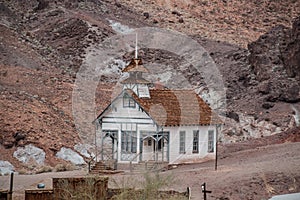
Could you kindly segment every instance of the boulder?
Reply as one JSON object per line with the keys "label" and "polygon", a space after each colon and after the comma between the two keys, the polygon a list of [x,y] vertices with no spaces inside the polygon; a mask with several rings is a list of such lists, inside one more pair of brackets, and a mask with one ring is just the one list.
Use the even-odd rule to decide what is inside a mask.
{"label": "boulder", "polygon": [[266,102],[262,104],[262,107],[265,109],[269,109],[273,107],[274,107],[274,103],[270,103]]}
{"label": "boulder", "polygon": [[19,147],[13,154],[14,157],[18,160],[23,163],[28,163],[32,161],[34,161],[38,164],[43,165],[44,163],[46,154],[45,153],[43,150],[43,149],[38,148],[31,144],[30,144],[23,147]]}
{"label": "boulder", "polygon": [[9,162],[8,161],[4,161],[0,160],[0,175],[6,175],[12,173],[10,172],[14,172],[14,166]]}
{"label": "boulder", "polygon": [[95,154],[91,152],[91,151],[93,147],[91,145],[87,144],[76,144],[74,147],[74,149],[82,155],[87,158],[95,157]]}
{"label": "boulder", "polygon": [[86,164],[86,163],[83,158],[82,156],[81,156],[77,153],[71,149],[69,148],[62,147],[58,153],[57,151],[56,157],[57,157],[66,161],[68,161],[76,165],[82,165]]}
{"label": "boulder", "polygon": [[225,114],[226,117],[233,119],[237,122],[239,122],[239,116],[236,112],[232,111],[227,111]]}
{"label": "boulder", "polygon": [[292,84],[288,86],[283,90],[281,95],[279,99],[279,100],[290,103],[296,103],[300,101],[300,85],[299,87],[298,83],[293,83],[295,84]]}

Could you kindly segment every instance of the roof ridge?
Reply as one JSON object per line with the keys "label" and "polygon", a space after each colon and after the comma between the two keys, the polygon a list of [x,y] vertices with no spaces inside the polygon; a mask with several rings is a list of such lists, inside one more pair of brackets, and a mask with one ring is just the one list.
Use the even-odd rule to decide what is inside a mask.
{"label": "roof ridge", "polygon": [[162,89],[150,88],[150,90],[156,90],[169,91],[194,91],[194,89],[176,89],[164,88]]}

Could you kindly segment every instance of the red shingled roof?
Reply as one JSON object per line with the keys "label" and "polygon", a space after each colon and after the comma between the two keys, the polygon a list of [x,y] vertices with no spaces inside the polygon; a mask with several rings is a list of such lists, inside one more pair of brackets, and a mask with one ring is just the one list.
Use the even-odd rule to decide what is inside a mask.
{"label": "red shingled roof", "polygon": [[164,126],[196,125],[200,125],[221,124],[222,122],[217,115],[213,113],[209,105],[192,90],[180,90],[158,89],[150,89],[150,98],[139,98],[134,92],[130,90],[126,90],[127,93],[130,94],[141,107],[145,111],[152,117],[157,124]]}

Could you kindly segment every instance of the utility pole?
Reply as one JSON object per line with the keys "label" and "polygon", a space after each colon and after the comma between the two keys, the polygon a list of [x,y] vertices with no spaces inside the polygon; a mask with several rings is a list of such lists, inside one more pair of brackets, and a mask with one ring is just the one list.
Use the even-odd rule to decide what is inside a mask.
{"label": "utility pole", "polygon": [[201,186],[202,192],[204,196],[204,200],[207,200],[207,193],[212,193],[212,191],[210,191],[206,190],[206,183],[204,182]]}

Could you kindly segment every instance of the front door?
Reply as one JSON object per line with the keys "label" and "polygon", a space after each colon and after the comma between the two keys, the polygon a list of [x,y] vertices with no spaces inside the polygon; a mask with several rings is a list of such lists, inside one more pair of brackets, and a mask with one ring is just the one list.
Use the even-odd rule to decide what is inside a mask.
{"label": "front door", "polygon": [[151,161],[149,160],[158,161],[168,161],[169,159],[169,142],[168,137],[169,139],[169,133],[167,132],[157,132],[159,133],[153,132],[146,132],[148,133],[143,133],[140,145],[141,147],[140,151],[141,153],[140,160],[143,161]]}

